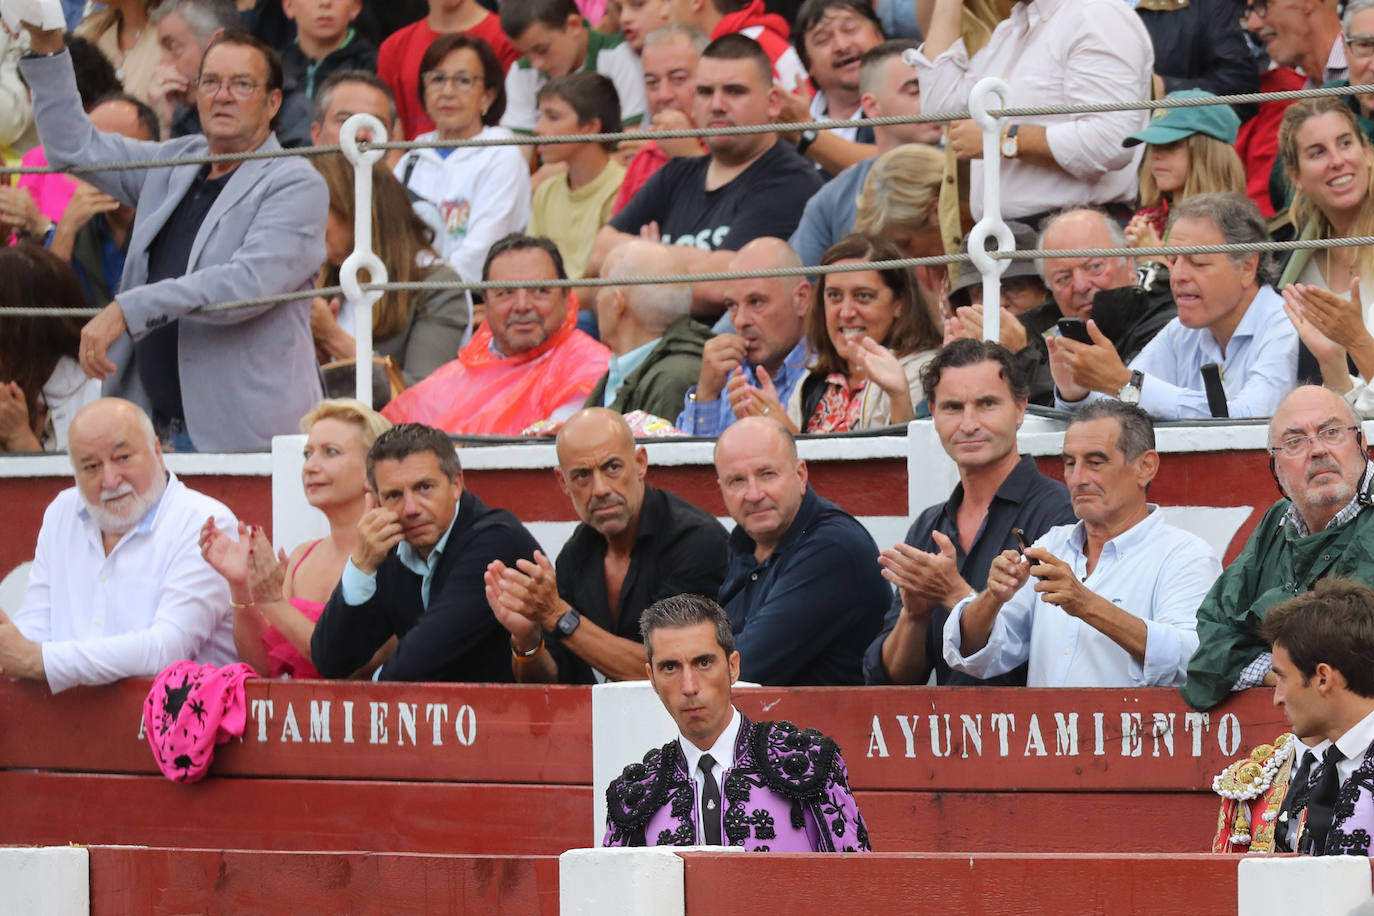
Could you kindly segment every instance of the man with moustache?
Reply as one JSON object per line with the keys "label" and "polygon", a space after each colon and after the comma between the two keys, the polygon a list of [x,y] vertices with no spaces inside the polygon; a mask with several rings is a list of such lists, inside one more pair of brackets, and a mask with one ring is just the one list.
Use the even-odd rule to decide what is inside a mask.
{"label": "man with moustache", "polygon": [[[608,255],[615,248],[641,236],[678,246],[692,273],[721,273],[739,248],[756,237],[788,237],[799,223],[805,201],[821,187],[822,180],[808,161],[772,133],[705,137],[710,156],[677,158],[656,172],[598,235],[590,258],[589,275],[599,275]],[[768,57],[754,40],[735,33],[715,39],[703,52],[695,73],[694,121],[700,128],[766,124],[776,119],[781,107],[780,89],[773,85]],[[721,313],[718,284],[695,284],[693,315],[714,318]]]}
{"label": "man with moustache", "polygon": [[[675,424],[688,434],[715,437],[743,415],[747,389],[760,387],[765,377],[774,385],[781,403],[786,403],[799,380],[805,375],[809,351],[805,335],[805,319],[810,308],[811,284],[801,274],[731,281],[722,284],[724,304],[734,331],[715,335],[703,347],[700,378],[687,392],[684,407]],[[802,267],[802,261],[796,252],[780,239],[765,237],[748,242],[728,263],[727,271],[736,272]]]}
{"label": "man with moustache", "polygon": [[1201,538],[1165,523],[1160,508],[1147,502],[1147,490],[1160,464],[1150,418],[1139,409],[1115,400],[1091,404],[1074,417],[1066,433],[1063,449],[1065,476],[1079,523],[1054,527],[1023,552],[1008,549],[993,560],[983,592],[969,595],[953,607],[944,629],[944,656],[950,666],[977,677],[995,676],[1028,661],[1028,687],[1139,687],[1176,685],[1183,682],[1187,661],[1197,644],[1195,610],[1222,569],[1215,553]]}
{"label": "man with moustache", "polygon": [[887,580],[898,588],[880,631],[864,655],[864,673],[867,684],[925,684],[933,672],[936,684],[1024,686],[1026,674],[1022,666],[986,681],[949,668],[942,653],[943,628],[950,610],[962,597],[985,586],[988,570],[995,557],[1017,546],[1013,531],[1020,528],[1028,540],[1036,540],[1053,526],[1072,523],[1074,516],[1065,485],[1040,473],[1033,458],[1017,453],[1017,434],[1026,409],[1026,380],[1013,356],[997,343],[964,338],[947,345],[923,368],[922,381],[940,444],[958,467],[960,481],[947,501],[928,508],[915,518],[904,542],[884,551],[879,560]]}
{"label": "man with moustache", "polygon": [[1239,556],[1228,566],[1198,610],[1199,647],[1188,665],[1188,680],[1180,692],[1193,708],[1208,709],[1223,701],[1231,691],[1273,683],[1271,651],[1260,633],[1260,623],[1274,605],[1310,590],[1321,579],[1339,576],[1367,583],[1374,582],[1374,513],[1368,511],[1374,479],[1356,414],[1340,395],[1319,386],[1302,386],[1282,400],[1269,426],[1271,469],[1282,496],[1262,518]]}
{"label": "man with moustache", "polygon": [[495,616],[511,634],[512,665],[517,682],[593,683],[645,677],[645,655],[639,620],[646,607],[664,598],[681,594],[715,595],[725,574],[726,531],[714,517],[671,493],[646,485],[647,455],[622,417],[613,410],[593,406],[576,413],[561,429],[557,438],[558,466],[554,473],[581,521],[558,556],[556,571],[542,552],[511,567],[499,560],[491,562],[485,577],[487,599]]}
{"label": "man with moustache", "polygon": [[76,486],[62,492],[46,510],[24,599],[12,621],[0,610],[0,675],[46,681],[54,694],[77,685],[106,684],[126,677],[154,675],[173,662],[185,659],[222,666],[238,660],[233,641],[228,584],[201,558],[197,532],[209,516],[222,531],[236,531],[238,522],[224,505],[184,486],[164,465],[161,446],[148,415],[130,401],[108,398],[89,403],[73,418],[68,439]]}

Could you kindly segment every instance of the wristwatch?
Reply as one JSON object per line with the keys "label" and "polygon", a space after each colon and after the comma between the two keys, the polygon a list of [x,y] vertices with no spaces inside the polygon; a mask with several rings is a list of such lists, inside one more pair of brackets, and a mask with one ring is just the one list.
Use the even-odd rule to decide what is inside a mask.
{"label": "wristwatch", "polygon": [[1020,125],[1012,124],[1002,136],[1000,147],[1001,153],[1004,158],[1014,159],[1018,157],[1019,151],[1019,142],[1016,137]]}
{"label": "wristwatch", "polygon": [[1141,397],[1141,390],[1144,376],[1142,371],[1133,371],[1127,384],[1121,388],[1118,394],[1118,399],[1125,404],[1138,405]]}
{"label": "wristwatch", "polygon": [[577,609],[570,609],[557,620],[556,628],[559,634],[565,638],[571,636],[578,628],[582,619]]}
{"label": "wristwatch", "polygon": [[813,129],[801,131],[797,147],[797,151],[802,154],[805,154],[807,150],[816,140],[818,136],[818,132]]}

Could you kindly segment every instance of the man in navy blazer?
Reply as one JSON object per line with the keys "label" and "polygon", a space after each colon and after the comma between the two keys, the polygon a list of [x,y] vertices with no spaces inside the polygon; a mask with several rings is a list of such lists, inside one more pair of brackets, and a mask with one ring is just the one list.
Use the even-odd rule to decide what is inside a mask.
{"label": "man in navy blazer", "polygon": [[[104,379],[104,394],[130,398],[148,410],[163,440],[179,450],[236,451],[268,449],[273,435],[293,431],[299,418],[324,395],[309,325],[310,298],[230,310],[204,311],[212,303],[308,290],[323,259],[328,191],[319,173],[301,157],[88,173],[82,178],[137,211],[118,295],[83,328],[79,358],[88,376]],[[281,104],[282,67],[274,51],[246,32],[226,31],[212,41],[202,60],[195,93],[204,134],[161,143],[137,141],[96,130],[83,111],[61,30],[43,31],[29,25],[33,49],[20,64],[31,90],[39,134],[50,163],[61,166],[280,149],[272,124]]]}

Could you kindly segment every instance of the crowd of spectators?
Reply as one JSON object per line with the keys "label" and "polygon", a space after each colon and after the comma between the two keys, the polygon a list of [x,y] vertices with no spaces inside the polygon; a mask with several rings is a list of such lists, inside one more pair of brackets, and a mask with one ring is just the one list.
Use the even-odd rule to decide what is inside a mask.
{"label": "crowd of spectators", "polygon": [[[0,189],[0,306],[94,305],[95,319],[0,318],[0,450],[69,450],[77,485],[49,508],[24,606],[0,622],[0,670],[63,687],[153,672],[174,658],[245,659],[262,675],[584,683],[646,676],[639,613],[684,591],[716,597],[731,623],[743,678],[774,684],[1178,685],[1199,709],[1276,676],[1260,620],[1269,608],[1334,574],[1374,580],[1366,533],[1373,476],[1358,427],[1374,405],[1374,254],[1369,247],[1046,259],[1010,264],[994,305],[970,265],[872,270],[869,263],[961,251],[982,208],[983,133],[972,121],[656,139],[657,132],[961,109],[979,78],[1007,79],[1010,105],[1134,101],[1365,82],[1374,76],[1374,0],[1157,3],[916,0],[914,22],[867,0],[807,0],[798,7],[736,0],[432,0],[417,22],[393,22],[362,0],[236,4],[230,0],[111,0],[61,30],[0,35],[0,152],[27,165],[80,165],[335,144],[350,115],[371,114],[392,137],[512,143],[394,150],[373,167],[372,246],[391,280],[439,283],[438,288],[385,292],[372,313],[373,358],[384,381],[375,406],[339,399],[357,357],[353,305],[311,293],[335,282],[354,245],[352,169],[339,153],[26,177]],[[1018,249],[1168,248],[1374,236],[1374,95],[1018,118],[1000,136],[1001,204]],[[1269,417],[1271,466],[1283,497],[1227,570],[1206,543],[1168,524],[1146,492],[1170,467],[1154,446],[1153,419]],[[813,488],[793,436],[890,426],[929,416],[960,477],[948,501],[917,516],[904,542],[882,550],[860,523]],[[177,482],[162,451],[257,451],[298,426],[308,435],[302,485],[330,522],[330,536],[276,558],[261,531]],[[558,478],[581,522],[557,558],[547,557],[519,519],[468,492],[449,435],[557,435]],[[647,486],[639,413],[715,442],[713,460],[733,531],[672,493]],[[1063,484],[1044,477],[1015,444],[1029,404],[1067,411]],[[96,582],[139,576],[138,600],[104,610]],[[706,274],[801,268],[811,264],[843,270],[721,281]],[[1001,310],[1000,340],[980,341],[984,308]],[[441,286],[459,280],[511,284],[476,295]],[[268,302],[224,311],[205,306],[257,296]],[[599,288],[548,285],[594,277],[615,281]],[[582,138],[622,130],[636,138],[616,143]]]}

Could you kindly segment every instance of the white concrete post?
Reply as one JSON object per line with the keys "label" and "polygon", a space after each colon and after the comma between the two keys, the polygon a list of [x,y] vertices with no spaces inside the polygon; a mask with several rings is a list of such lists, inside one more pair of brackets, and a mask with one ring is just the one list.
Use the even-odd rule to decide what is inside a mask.
{"label": "white concrete post", "polygon": [[86,848],[69,847],[24,848],[0,848],[0,916],[72,916],[89,913],[89,857]]}
{"label": "white concrete post", "polygon": [[1255,856],[1241,859],[1238,868],[1238,913],[1289,913],[1307,916],[1347,916],[1353,907],[1371,898],[1371,867],[1369,858],[1348,856],[1309,857]]}

